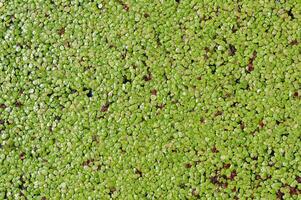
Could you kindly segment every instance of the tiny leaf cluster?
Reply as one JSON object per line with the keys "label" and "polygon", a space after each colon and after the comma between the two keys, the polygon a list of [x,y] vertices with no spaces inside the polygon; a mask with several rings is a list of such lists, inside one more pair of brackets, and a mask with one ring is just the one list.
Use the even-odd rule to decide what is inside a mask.
{"label": "tiny leaf cluster", "polygon": [[301,193],[301,29],[301,2],[297,0],[261,0],[257,1],[203,0],[108,0],[89,1],[85,0],[0,0],[0,199],[202,199],[301,199]]}

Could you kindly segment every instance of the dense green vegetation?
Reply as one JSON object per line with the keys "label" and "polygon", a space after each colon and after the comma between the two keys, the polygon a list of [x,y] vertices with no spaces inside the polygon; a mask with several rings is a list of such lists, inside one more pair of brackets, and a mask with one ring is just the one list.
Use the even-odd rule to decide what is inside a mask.
{"label": "dense green vegetation", "polygon": [[257,1],[203,0],[143,0],[139,1],[103,0],[96,1],[80,0],[0,0],[0,199],[182,199],[301,199],[301,100],[301,2],[297,0],[261,0]]}

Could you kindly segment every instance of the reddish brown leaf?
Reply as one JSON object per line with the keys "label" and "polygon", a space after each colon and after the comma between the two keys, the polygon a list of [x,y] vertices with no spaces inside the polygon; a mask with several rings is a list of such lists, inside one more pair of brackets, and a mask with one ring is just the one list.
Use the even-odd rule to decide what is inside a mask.
{"label": "reddish brown leaf", "polygon": [[101,112],[107,112],[109,107],[109,104],[106,104],[101,107]]}
{"label": "reddish brown leaf", "polygon": [[241,121],[240,126],[240,127],[242,131],[245,127],[245,124],[242,122]]}
{"label": "reddish brown leaf", "polygon": [[258,156],[254,156],[253,158],[252,156],[252,160],[258,160]]}
{"label": "reddish brown leaf", "polygon": [[284,197],[284,193],[282,193],[279,189],[276,194],[277,198],[277,199],[281,200],[285,199],[282,197]]}
{"label": "reddish brown leaf", "polygon": [[297,188],[295,187],[290,187],[292,186],[289,187],[290,191],[290,195],[298,195],[298,191],[299,192]]}
{"label": "reddish brown leaf", "polygon": [[262,119],[259,123],[260,128],[263,128],[265,125]]}
{"label": "reddish brown leaf", "polygon": [[215,146],[210,150],[214,153],[218,153],[219,151]]}
{"label": "reddish brown leaf", "polygon": [[299,95],[298,91],[297,91],[295,92],[294,92],[293,96],[296,97],[300,96]]}
{"label": "reddish brown leaf", "polygon": [[192,196],[199,198],[200,196],[196,189],[194,187],[192,190]]}
{"label": "reddish brown leaf", "polygon": [[218,111],[213,115],[216,117],[222,115],[224,113],[222,111]]}
{"label": "reddish brown leaf", "polygon": [[23,105],[21,102],[17,101],[15,102],[15,106],[19,108],[20,107]]}
{"label": "reddish brown leaf", "polygon": [[2,103],[1,105],[0,103],[0,108],[3,109],[7,108],[7,106],[6,105]]}
{"label": "reddish brown leaf", "polygon": [[237,32],[238,29],[237,28],[233,26],[231,30],[232,30],[232,34],[233,33]]}
{"label": "reddish brown leaf", "polygon": [[152,80],[152,75],[150,74],[146,75],[142,78],[146,81],[148,81]]}
{"label": "reddish brown leaf", "polygon": [[61,37],[65,32],[65,28],[63,26],[62,28],[58,30],[58,33]]}
{"label": "reddish brown leaf", "polygon": [[151,90],[151,95],[157,96],[157,91],[158,90],[155,89]]}
{"label": "reddish brown leaf", "polygon": [[252,72],[254,69],[253,63],[249,63],[247,67],[247,71],[250,72]]}
{"label": "reddish brown leaf", "polygon": [[214,176],[210,178],[211,183],[216,184],[218,184],[219,183],[218,176]]}
{"label": "reddish brown leaf", "polygon": [[234,45],[230,44],[229,47],[229,54],[230,56],[234,56],[236,52],[236,49]]}
{"label": "reddish brown leaf", "polygon": [[190,163],[186,163],[185,166],[185,168],[191,168],[192,166],[192,164]]}
{"label": "reddish brown leaf", "polygon": [[129,10],[129,6],[126,4],[124,4],[123,7],[124,10],[128,12]]}
{"label": "reddish brown leaf", "polygon": [[204,124],[206,120],[204,120],[206,119],[202,117],[200,120],[200,123]]}
{"label": "reddish brown leaf", "polygon": [[90,166],[94,161],[94,159],[89,159],[85,161],[82,163],[82,166]]}
{"label": "reddish brown leaf", "polygon": [[225,163],[223,167],[223,168],[227,169],[230,168],[231,164],[229,163]]}
{"label": "reddish brown leaf", "polygon": [[229,179],[233,181],[234,179],[237,175],[237,174],[236,170],[233,170],[230,175]]}
{"label": "reddish brown leaf", "polygon": [[20,152],[19,158],[23,161],[25,158],[25,153],[23,151],[21,154]]}
{"label": "reddish brown leaf", "polygon": [[294,41],[293,39],[290,43],[290,45],[298,45],[299,43],[296,39]]}

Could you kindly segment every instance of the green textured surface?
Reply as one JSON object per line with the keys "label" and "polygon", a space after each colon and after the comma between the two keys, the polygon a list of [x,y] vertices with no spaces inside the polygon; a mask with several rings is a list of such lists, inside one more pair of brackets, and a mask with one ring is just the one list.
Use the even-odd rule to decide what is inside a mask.
{"label": "green textured surface", "polygon": [[258,1],[201,1],[192,0],[130,1],[123,2],[115,0],[91,2],[86,0],[72,1],[18,0],[0,1],[0,199],[170,199],[301,199],[301,124],[301,4],[300,0]]}

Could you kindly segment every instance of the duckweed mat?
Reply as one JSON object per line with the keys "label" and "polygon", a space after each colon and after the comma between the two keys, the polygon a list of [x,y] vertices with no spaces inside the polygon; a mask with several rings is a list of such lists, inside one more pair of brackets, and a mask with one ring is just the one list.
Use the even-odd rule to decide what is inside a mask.
{"label": "duckweed mat", "polygon": [[140,0],[100,0],[96,1],[80,0],[0,0],[0,199],[76,199],[173,199],[301,199],[301,125],[301,2],[297,0],[245,0],[241,1],[219,0]]}

